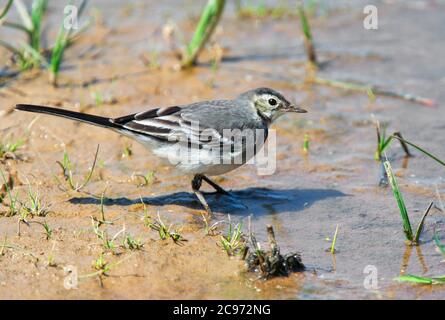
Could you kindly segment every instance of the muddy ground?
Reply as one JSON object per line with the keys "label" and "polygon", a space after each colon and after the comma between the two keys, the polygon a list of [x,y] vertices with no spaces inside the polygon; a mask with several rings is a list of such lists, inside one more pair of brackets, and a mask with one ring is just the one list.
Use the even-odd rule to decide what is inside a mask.
{"label": "muddy ground", "polygon": [[[444,62],[444,3],[440,1],[372,1],[379,8],[379,30],[364,30],[363,25],[363,2],[343,2],[334,7],[324,6],[311,21],[317,49],[324,66],[319,72],[320,77],[342,80],[353,79],[431,98],[437,101],[435,109],[383,96],[371,101],[366,94],[345,92],[326,87],[302,85],[305,73],[305,56],[297,18],[293,15],[280,18],[239,18],[230,3],[212,41],[224,50],[224,58],[216,68],[210,63],[215,51],[205,51],[197,67],[189,71],[175,72],[176,59],[171,45],[189,38],[203,2],[190,2],[178,13],[176,1],[156,2],[135,1],[130,5],[115,1],[97,0],[92,7],[96,21],[72,48],[67,49],[58,89],[49,85],[45,71],[26,72],[0,83],[1,137],[23,138],[27,143],[16,152],[20,159],[9,159],[0,164],[4,173],[18,172],[15,189],[25,201],[29,183],[51,210],[46,217],[34,217],[28,221],[47,222],[53,231],[48,241],[40,224],[21,225],[21,235],[17,234],[17,216],[0,218],[0,241],[9,243],[0,256],[0,298],[123,299],[170,298],[201,299],[283,299],[406,298],[437,299],[445,297],[444,287],[399,284],[392,279],[403,273],[432,276],[444,274],[443,258],[432,240],[433,230],[443,228],[445,214],[435,207],[427,219],[419,247],[406,247],[398,209],[390,189],[378,187],[380,166],[374,159],[376,140],[371,114],[381,121],[389,121],[389,132],[401,131],[406,138],[445,159]],[[206,236],[201,216],[203,212],[190,190],[190,177],[179,176],[137,143],[106,130],[52,117],[7,111],[17,103],[45,104],[112,117],[157,107],[202,100],[232,98],[242,91],[260,86],[272,87],[309,109],[309,114],[284,116],[274,126],[277,131],[277,170],[273,175],[259,176],[254,166],[246,166],[217,178],[222,186],[232,190],[234,197],[208,195],[207,199],[216,214],[213,222],[228,219],[246,221],[252,215],[252,227],[261,243],[266,241],[265,226],[272,223],[283,252],[300,251],[309,271],[263,282],[246,273],[242,261],[228,256],[219,246],[219,236]],[[413,224],[417,225],[423,211],[433,199],[439,206],[436,190],[445,198],[444,168],[417,152],[404,168],[403,150],[395,143],[387,153],[397,174]],[[115,255],[107,251],[102,257],[113,266],[106,277],[86,276],[96,271],[91,264],[104,250],[92,228],[90,216],[100,216],[100,195],[106,186],[105,214],[108,219],[117,219],[113,225],[102,226],[111,236],[122,229],[144,243],[142,250],[118,248]],[[100,144],[99,161],[91,182],[80,192],[62,190],[54,176],[60,177],[59,162],[67,150],[75,167],[75,180],[80,181],[92,162],[97,144]],[[179,245],[170,240],[159,240],[158,234],[143,224],[145,214],[157,219],[158,214],[167,225],[172,223],[187,241]],[[376,266],[378,289],[365,289],[366,266]],[[54,38],[61,5],[51,8],[48,38]],[[65,289],[68,265],[80,276],[76,289]],[[336,255],[326,252],[337,224],[339,228]],[[155,178],[142,188],[134,175],[153,172]],[[310,135],[310,151],[306,157],[301,151],[304,134]],[[0,37],[18,40],[15,33],[0,27]],[[166,24],[177,30],[170,43],[166,36]],[[1,50],[1,66],[6,65],[9,53]],[[147,204],[146,213],[140,202],[141,196]],[[133,154],[123,156],[127,147]],[[122,233],[116,241],[120,246]]]}

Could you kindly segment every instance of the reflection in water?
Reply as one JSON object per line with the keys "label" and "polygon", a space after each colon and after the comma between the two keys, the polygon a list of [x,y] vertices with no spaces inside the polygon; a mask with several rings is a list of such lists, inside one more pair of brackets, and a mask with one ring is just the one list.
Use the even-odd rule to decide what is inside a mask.
{"label": "reflection in water", "polygon": [[331,252],[332,260],[332,265],[333,267],[332,272],[335,273],[337,268],[336,267],[336,255],[332,253]]}
{"label": "reflection in water", "polygon": [[284,235],[282,234],[286,232],[286,230],[283,225],[281,220],[277,214],[277,212],[272,204],[266,203],[262,205],[265,210],[267,213],[265,214],[269,215],[273,226],[275,227],[279,234]]}
{"label": "reflection in water", "polygon": [[419,261],[422,266],[423,270],[423,274],[424,273],[428,272],[428,267],[426,263],[420,247],[421,246],[416,246],[416,250]]}
{"label": "reflection in water", "polygon": [[[401,275],[405,274],[408,267],[412,251],[413,246],[409,245],[406,245],[406,248],[403,257],[402,264],[400,270],[400,275]],[[426,263],[420,247],[421,246],[416,246],[416,251],[418,259],[422,267],[424,273],[428,272],[428,267]]]}
{"label": "reflection in water", "polygon": [[412,246],[408,245],[406,245],[405,251],[403,256],[402,263],[400,270],[400,274],[402,275],[406,273],[406,270],[408,266],[409,261],[411,254]]}
{"label": "reflection in water", "polygon": [[409,156],[405,156],[403,159],[402,166],[403,169],[407,169],[410,157]]}

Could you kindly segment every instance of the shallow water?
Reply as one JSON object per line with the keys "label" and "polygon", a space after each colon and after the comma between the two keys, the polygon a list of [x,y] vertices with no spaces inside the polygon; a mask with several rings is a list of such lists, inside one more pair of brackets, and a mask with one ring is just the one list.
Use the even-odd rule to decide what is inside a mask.
{"label": "shallow water", "polygon": [[[390,189],[377,187],[381,167],[373,160],[376,143],[372,114],[381,121],[389,121],[389,132],[397,131],[441,158],[445,158],[444,111],[442,107],[445,63],[440,57],[445,48],[442,32],[445,28],[443,17],[444,3],[439,1],[396,2],[374,1],[379,9],[379,29],[373,31],[362,29],[362,2],[348,2],[323,10],[313,21],[313,32],[320,59],[324,66],[318,76],[341,80],[353,79],[435,99],[439,106],[432,108],[396,99],[379,97],[371,103],[366,95],[317,86],[302,86],[305,57],[297,21],[293,16],[280,19],[239,19],[230,4],[213,40],[227,51],[217,70],[211,69],[211,52],[204,52],[200,65],[191,71],[177,72],[169,68],[176,63],[169,43],[162,37],[162,28],[169,19],[176,24],[178,38],[189,37],[201,3],[189,1],[186,11],[172,10],[175,1],[150,3],[135,0],[133,7],[117,1],[94,1],[102,22],[92,27],[67,53],[58,90],[48,86],[46,73],[25,73],[0,85],[1,109],[5,110],[16,103],[43,103],[104,115],[117,116],[155,107],[209,99],[230,98],[247,89],[262,86],[272,87],[309,109],[309,114],[284,116],[274,126],[277,131],[277,170],[272,176],[258,176],[255,167],[245,166],[218,179],[224,188],[232,190],[232,196],[206,196],[218,219],[244,220],[251,214],[252,227],[260,241],[266,242],[265,226],[272,223],[282,252],[300,251],[309,271],[286,278],[259,281],[244,273],[242,263],[228,257],[216,246],[220,238],[204,236],[201,210],[190,189],[189,177],[179,177],[141,146],[106,130],[44,116],[38,117],[29,130],[29,139],[21,152],[28,161],[10,161],[0,164],[4,170],[16,169],[23,184],[16,189],[25,193],[27,179],[38,189],[52,209],[46,220],[54,231],[53,240],[46,241],[40,225],[22,226],[21,238],[16,236],[17,218],[0,218],[0,236],[22,248],[8,250],[0,259],[0,298],[276,298],[280,299],[409,298],[436,299],[445,297],[443,287],[413,286],[392,281],[398,274],[439,275],[444,273],[443,257],[436,250],[432,240],[433,230],[443,228],[445,214],[434,208],[428,217],[419,248],[405,246],[400,216]],[[79,179],[91,163],[97,143],[100,144],[100,167],[85,191],[98,196],[108,182],[105,207],[108,218],[120,218],[108,231],[113,235],[125,225],[128,232],[145,240],[144,250],[105,256],[110,261],[126,260],[113,269],[100,287],[95,277],[82,279],[77,290],[65,290],[63,265],[75,265],[81,275],[93,272],[91,262],[102,252],[99,242],[91,230],[90,215],[98,215],[100,201],[89,193],[61,192],[51,175],[60,173],[55,161],[61,160],[65,146],[77,166]],[[416,152],[403,169],[403,150],[395,143],[387,153],[397,174],[414,228],[430,201],[437,201],[436,187],[442,195],[445,189],[443,168]],[[158,213],[166,223],[174,223],[188,241],[179,246],[169,241],[159,241],[156,233],[143,226],[141,196],[147,204],[148,213],[155,219]],[[0,129],[9,128],[17,136],[24,135],[33,115],[16,112],[0,118]],[[147,187],[139,187],[131,177],[133,173],[144,173],[153,170],[157,179]],[[366,266],[376,266],[378,289],[365,289]],[[161,69],[150,69],[144,66],[139,57],[157,51]],[[337,223],[339,227],[336,255],[327,252]],[[301,149],[305,132],[311,137],[309,155],[303,155]],[[45,264],[54,245],[56,268]],[[122,158],[122,150],[130,144],[134,155]],[[106,102],[95,105],[94,93],[100,93]],[[0,38],[12,36],[0,27]],[[0,51],[0,61],[6,62],[7,52]],[[56,18],[57,6],[50,15],[52,24]]]}

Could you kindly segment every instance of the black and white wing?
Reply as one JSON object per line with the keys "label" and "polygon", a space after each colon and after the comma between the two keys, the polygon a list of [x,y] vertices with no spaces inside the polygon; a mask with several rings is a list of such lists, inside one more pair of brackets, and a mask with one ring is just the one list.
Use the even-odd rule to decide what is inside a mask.
{"label": "black and white wing", "polygon": [[[188,112],[184,112],[184,108],[177,106],[169,107],[159,108],[118,118],[112,119],[111,122],[118,125],[134,134],[157,139],[162,141],[175,143],[179,142],[188,144],[192,147],[205,148],[211,148],[232,145],[232,141],[224,137],[222,132],[218,132],[218,130],[210,127],[197,120],[192,120]],[[189,108],[188,105],[185,109]],[[212,106],[207,107],[212,108]]]}

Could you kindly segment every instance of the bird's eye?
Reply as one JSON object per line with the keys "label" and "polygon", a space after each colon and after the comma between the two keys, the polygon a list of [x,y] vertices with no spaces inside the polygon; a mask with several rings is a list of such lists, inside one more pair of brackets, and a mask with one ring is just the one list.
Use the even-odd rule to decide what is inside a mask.
{"label": "bird's eye", "polygon": [[273,98],[270,98],[268,101],[268,102],[271,106],[275,106],[277,104],[277,100]]}

